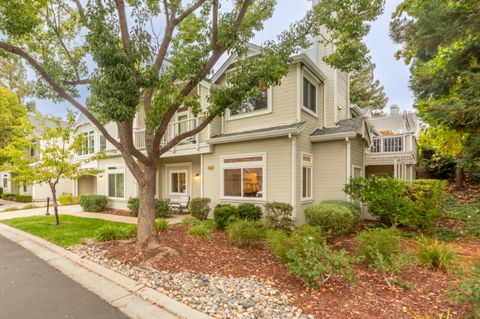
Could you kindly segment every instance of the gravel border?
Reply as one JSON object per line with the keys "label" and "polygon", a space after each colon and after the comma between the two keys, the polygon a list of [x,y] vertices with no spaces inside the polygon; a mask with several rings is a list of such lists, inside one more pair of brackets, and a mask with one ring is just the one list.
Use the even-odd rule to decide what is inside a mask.
{"label": "gravel border", "polygon": [[197,310],[217,318],[228,318],[303,319],[313,319],[312,315],[304,315],[302,310],[289,304],[288,295],[279,293],[270,282],[253,277],[236,278],[205,274],[197,274],[188,272],[172,273],[128,265],[116,260],[104,257],[107,251],[105,247],[92,245],[75,245],[68,249],[86,259],[90,260],[157,290],[166,295]]}

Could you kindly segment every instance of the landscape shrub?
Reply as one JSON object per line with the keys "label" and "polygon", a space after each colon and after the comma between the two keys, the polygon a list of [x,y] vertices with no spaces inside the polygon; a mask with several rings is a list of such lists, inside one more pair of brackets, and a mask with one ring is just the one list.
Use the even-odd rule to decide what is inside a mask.
{"label": "landscape shrub", "polygon": [[359,178],[351,179],[349,183],[345,186],[344,191],[355,199],[359,200],[368,205],[369,212],[378,218],[380,222],[388,226],[395,225],[399,223],[409,226],[415,226],[428,227],[434,224],[435,220],[440,214],[444,196],[443,190],[445,186],[445,182],[436,180],[418,180],[409,182],[393,178],[387,178],[375,176],[371,176],[368,178]]}
{"label": "landscape shrub", "polygon": [[468,304],[471,312],[471,317],[476,319],[480,319],[480,261],[473,265],[472,269],[465,275],[463,277],[458,287],[453,290],[453,295],[455,299],[461,302]]}
{"label": "landscape shrub", "polygon": [[186,217],[181,221],[181,225],[187,227],[188,227],[200,224],[201,222],[198,218],[189,216],[187,217]]}
{"label": "landscape shrub", "polygon": [[99,228],[96,233],[95,239],[100,242],[111,241],[124,240],[129,239],[135,237],[137,229],[136,225],[125,225],[123,226],[107,224]]}
{"label": "landscape shrub", "polygon": [[331,236],[338,236],[350,232],[357,221],[357,217],[352,213],[351,209],[343,205],[328,203],[321,203],[319,204],[315,204],[308,206],[305,210],[305,216],[307,224],[313,226],[317,226],[321,228],[324,234]]}
{"label": "landscape shrub", "polygon": [[3,193],[1,196],[1,198],[5,200],[14,201],[16,197],[16,194],[10,193]]}
{"label": "landscape shrub", "polygon": [[16,195],[15,197],[15,201],[22,203],[28,203],[32,202],[32,196],[30,195]]}
{"label": "landscape shrub", "polygon": [[59,197],[59,201],[61,205],[67,205],[78,204],[79,202],[79,197],[75,197],[70,194],[63,194]]}
{"label": "landscape shrub", "polygon": [[[155,201],[155,218],[162,218],[171,217],[170,203],[170,199],[160,199],[156,198]],[[137,197],[130,197],[127,202],[127,206],[129,210],[131,216],[136,217],[138,216],[139,209],[140,203],[140,199]]]}
{"label": "landscape shrub", "polygon": [[362,257],[365,262],[370,266],[374,266],[378,258],[382,258],[385,262],[389,262],[397,255],[401,253],[401,239],[400,232],[395,228],[373,228],[373,229],[362,231],[355,237],[358,243],[357,252],[358,256]]}
{"label": "landscape shrub", "polygon": [[155,201],[155,217],[158,218],[167,218],[172,216],[172,212],[170,208],[170,199],[160,199],[156,198]]}
{"label": "landscape shrub", "polygon": [[251,247],[257,244],[265,238],[265,230],[263,224],[257,221],[249,220],[237,220],[227,225],[226,232],[228,236],[231,243],[236,246],[242,248]]}
{"label": "landscape shrub", "polygon": [[287,231],[291,231],[294,226],[295,222],[293,215],[293,208],[290,204],[286,203],[276,202],[270,202],[265,204],[265,221],[267,226],[276,229],[282,229]]}
{"label": "landscape shrub", "polygon": [[219,229],[225,229],[228,224],[234,220],[238,218],[238,212],[236,207],[232,205],[228,204],[219,204],[215,207],[214,212],[214,220],[216,224]]}
{"label": "landscape shrub", "polygon": [[238,218],[246,220],[252,220],[257,221],[255,220],[260,220],[262,216],[262,211],[261,207],[251,203],[243,203],[237,206],[237,210]]}
{"label": "landscape shrub", "polygon": [[302,248],[298,250],[289,250],[287,253],[288,262],[287,263],[288,272],[303,281],[305,285],[313,288],[318,289],[332,278],[341,277],[349,281],[354,281],[354,274],[352,266],[357,260],[350,257],[347,251],[343,249],[339,251],[334,251],[327,243],[316,243],[313,239],[309,238],[305,240]]}
{"label": "landscape shrub", "polygon": [[303,249],[304,242],[308,239],[316,243],[323,243],[325,239],[320,228],[306,225],[305,226],[301,226],[294,229],[290,236],[284,231],[280,229],[277,230],[273,229],[268,229],[265,235],[269,250],[283,263],[287,263],[288,259],[287,252],[291,250],[297,251]]}
{"label": "landscape shrub", "polygon": [[360,208],[351,202],[350,201],[342,200],[325,200],[321,201],[321,204],[334,204],[338,205],[343,206],[349,209],[355,217],[355,225],[360,221],[361,217],[361,212]]}
{"label": "landscape shrub", "polygon": [[155,220],[155,228],[157,232],[157,233],[165,231],[169,229],[169,224],[167,220],[163,218],[159,218]]}
{"label": "landscape shrub", "polygon": [[127,202],[127,206],[129,210],[131,216],[136,217],[138,216],[139,206],[139,204],[140,202],[138,197],[129,197],[128,201]]}
{"label": "landscape shrub", "polygon": [[103,195],[81,195],[80,198],[80,204],[83,210],[87,212],[101,212],[105,210],[107,205],[107,197]]}
{"label": "landscape shrub", "polygon": [[446,156],[434,153],[436,152],[429,148],[422,148],[420,152],[419,161],[424,167],[430,178],[439,179],[450,179],[455,176],[456,166],[456,162],[454,158],[450,156]]}
{"label": "landscape shrub", "polygon": [[191,200],[190,207],[190,212],[192,216],[197,218],[200,220],[206,220],[210,211],[210,206],[209,206],[211,201],[210,198],[194,198]]}
{"label": "landscape shrub", "polygon": [[188,231],[188,235],[191,237],[198,237],[202,238],[206,240],[210,240],[212,239],[212,235],[213,229],[211,225],[212,224],[202,222],[200,223],[192,226]]}
{"label": "landscape shrub", "polygon": [[417,256],[419,263],[425,266],[433,269],[442,271],[447,272],[451,272],[456,265],[458,256],[457,251],[448,245],[437,240],[433,240],[423,237],[418,242],[418,249]]}
{"label": "landscape shrub", "polygon": [[3,189],[4,188],[0,187],[0,199],[3,194]]}

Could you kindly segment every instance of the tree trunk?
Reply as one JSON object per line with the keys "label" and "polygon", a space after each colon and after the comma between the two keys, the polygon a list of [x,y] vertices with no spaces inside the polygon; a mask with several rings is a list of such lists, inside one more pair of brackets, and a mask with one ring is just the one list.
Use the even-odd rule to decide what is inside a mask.
{"label": "tree trunk", "polygon": [[464,182],[464,173],[463,169],[460,164],[458,160],[457,163],[456,168],[455,185],[455,189],[462,189],[465,187]]}
{"label": "tree trunk", "polygon": [[155,164],[151,166],[146,166],[145,169],[142,183],[139,183],[140,187],[139,201],[140,201],[139,207],[138,220],[137,240],[137,244],[143,246],[152,243],[158,243],[158,239],[156,235],[155,222],[155,186],[157,169]]}
{"label": "tree trunk", "polygon": [[55,185],[50,185],[52,196],[52,200],[54,211],[56,221],[56,225],[58,225],[60,224],[58,212],[57,198],[56,195],[56,189]]}

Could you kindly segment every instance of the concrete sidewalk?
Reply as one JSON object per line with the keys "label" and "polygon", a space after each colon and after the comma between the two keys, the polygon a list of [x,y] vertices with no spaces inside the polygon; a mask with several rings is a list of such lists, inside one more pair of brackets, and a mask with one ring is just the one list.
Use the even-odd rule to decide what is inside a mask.
{"label": "concrete sidewalk", "polygon": [[[66,206],[58,206],[59,212],[60,215],[64,214],[69,215],[80,217],[89,218],[96,218],[110,221],[127,223],[132,224],[137,224],[137,217],[115,215],[111,214],[88,212],[83,212],[80,205],[68,205]],[[33,209],[22,210],[7,212],[0,212],[0,220],[4,220],[21,217],[40,216],[45,215],[46,211],[46,208],[35,208]],[[168,219],[169,224],[179,224],[187,215],[175,215]],[[53,208],[50,208],[50,214],[53,214]]]}
{"label": "concrete sidewalk", "polygon": [[[153,289],[91,261],[83,259],[79,256],[47,241],[22,231],[0,224],[0,235],[18,244],[46,262],[51,266],[121,311],[130,318],[143,319],[159,318],[166,319],[184,318],[211,319],[211,317],[195,310]],[[94,318],[87,315],[82,318]],[[27,305],[29,300],[24,300]],[[15,316],[22,319],[22,316]],[[43,318],[42,314],[38,315]]]}

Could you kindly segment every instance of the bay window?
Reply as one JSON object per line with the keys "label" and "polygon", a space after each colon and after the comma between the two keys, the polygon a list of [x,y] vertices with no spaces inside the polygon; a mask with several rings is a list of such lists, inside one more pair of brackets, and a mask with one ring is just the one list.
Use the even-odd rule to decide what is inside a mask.
{"label": "bay window", "polygon": [[221,162],[221,166],[222,178],[221,182],[222,186],[222,197],[227,198],[250,198],[265,199],[266,195],[265,191],[266,157],[264,154],[256,154],[252,155],[243,155],[222,157]]}
{"label": "bay window", "polygon": [[311,81],[306,77],[304,77],[303,80],[303,106],[314,113],[318,112],[317,111],[317,95],[316,97],[317,86]]}

